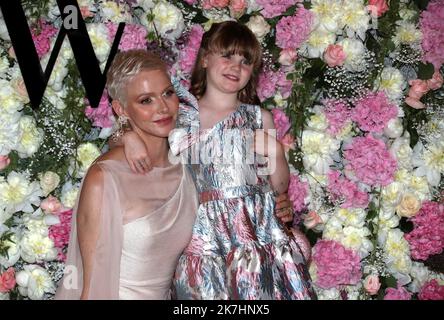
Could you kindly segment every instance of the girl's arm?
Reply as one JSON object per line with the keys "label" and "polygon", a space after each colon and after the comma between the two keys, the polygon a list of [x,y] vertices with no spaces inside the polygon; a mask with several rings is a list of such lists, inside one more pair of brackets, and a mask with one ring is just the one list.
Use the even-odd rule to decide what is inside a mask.
{"label": "girl's arm", "polygon": [[125,156],[128,163],[131,169],[135,173],[143,174],[149,172],[152,168],[151,161],[148,155],[147,149],[145,145],[142,140],[136,132],[129,130],[124,133],[122,137],[116,141],[110,138],[109,145],[111,149],[118,146],[123,146]]}
{"label": "girl's arm", "polygon": [[268,110],[261,109],[264,129],[263,131],[257,130],[255,138],[255,143],[257,143],[263,148],[263,152],[256,150],[259,153],[268,157],[269,165],[271,169],[270,176],[270,182],[273,190],[279,194],[286,192],[288,188],[289,180],[289,169],[284,150],[280,142],[276,140],[273,120],[272,115]]}
{"label": "girl's arm", "polygon": [[104,184],[103,179],[103,173],[99,166],[93,165],[89,170],[82,187],[77,212],[77,230],[80,253],[82,258],[83,270],[83,288],[80,299],[88,299],[89,293],[89,288],[91,280],[91,274],[94,260],[94,256],[99,235],[101,215],[101,207],[97,204],[102,198]]}

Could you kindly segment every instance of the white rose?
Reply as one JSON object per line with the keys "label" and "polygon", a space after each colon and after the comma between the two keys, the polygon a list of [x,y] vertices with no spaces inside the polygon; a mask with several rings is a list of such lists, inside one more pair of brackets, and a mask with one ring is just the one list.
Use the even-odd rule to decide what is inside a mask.
{"label": "white rose", "polygon": [[397,212],[399,216],[409,218],[414,216],[420,210],[421,206],[421,202],[414,194],[410,193],[405,193],[402,197],[400,202],[396,209]]}
{"label": "white rose", "polygon": [[60,178],[58,174],[54,172],[50,171],[46,171],[45,173],[41,173],[38,175],[40,180],[40,185],[43,191],[43,194],[45,197],[49,195],[49,193],[53,191],[59,184],[60,182]]}
{"label": "white rose", "polygon": [[387,137],[392,138],[397,138],[401,136],[403,131],[403,127],[402,122],[400,118],[396,118],[394,119],[390,119],[384,129],[384,133]]}
{"label": "white rose", "polygon": [[262,41],[266,35],[270,32],[271,27],[261,15],[255,15],[257,16],[252,16],[246,24],[249,29],[254,33],[259,41]]}

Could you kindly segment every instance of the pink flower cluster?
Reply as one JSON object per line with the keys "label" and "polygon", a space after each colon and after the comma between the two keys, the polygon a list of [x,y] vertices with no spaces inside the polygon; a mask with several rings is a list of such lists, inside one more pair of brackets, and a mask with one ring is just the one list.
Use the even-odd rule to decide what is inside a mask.
{"label": "pink flower cluster", "polygon": [[340,177],[340,171],[332,171],[327,174],[328,178],[328,182],[327,189],[334,200],[345,200],[340,207],[347,208],[367,208],[369,201],[368,193],[361,191],[355,183],[343,177]]}
{"label": "pink flower cluster", "polygon": [[288,98],[291,92],[292,82],[286,79],[286,74],[282,70],[274,71],[269,69],[261,72],[259,76],[258,82],[257,93],[259,98],[261,102],[275,95],[278,90],[284,99]]}
{"label": "pink flower cluster", "polygon": [[203,9],[208,10],[214,8],[221,9],[228,6],[230,0],[203,0],[202,3],[202,5]]}
{"label": "pink flower cluster", "polygon": [[342,285],[352,285],[357,284],[360,280],[362,275],[359,255],[351,249],[347,249],[338,242],[330,240],[322,240],[317,242],[313,249],[312,261],[315,263],[317,276],[316,285],[324,289],[328,289]]}
{"label": "pink flower cluster", "polygon": [[272,18],[279,15],[283,14],[287,9],[299,2],[303,2],[300,0],[276,0],[272,1],[266,0],[256,0],[257,4],[263,7],[263,9],[260,13],[266,18]]}
{"label": "pink flower cluster", "polygon": [[308,194],[308,189],[309,187],[307,182],[302,182],[298,176],[294,174],[290,174],[290,178],[288,190],[288,194],[289,198],[293,205],[293,208],[295,212],[299,212],[306,208],[305,199]]}
{"label": "pink flower cluster", "polygon": [[72,209],[70,210],[63,211],[56,213],[60,220],[60,224],[50,226],[49,231],[49,236],[54,242],[54,246],[59,250],[58,259],[61,261],[65,261],[66,257],[62,250],[69,242],[70,233],[71,227]]}
{"label": "pink flower cluster", "polygon": [[398,286],[395,290],[395,288],[387,288],[385,292],[384,300],[411,300],[411,298],[412,294],[403,287],[399,285]]}
{"label": "pink flower cluster", "polygon": [[51,42],[51,38],[57,33],[57,29],[53,27],[54,26],[42,20],[38,20],[38,27],[31,28],[32,37],[37,51],[37,53],[40,59],[49,51]]}
{"label": "pink flower cluster", "polygon": [[0,293],[4,293],[8,292],[14,288],[16,284],[15,276],[15,272],[14,268],[10,267],[4,272],[0,275]]}
{"label": "pink flower cluster", "polygon": [[329,99],[324,101],[324,105],[326,106],[325,111],[325,115],[327,119],[329,126],[327,129],[327,132],[332,135],[336,135],[340,133],[340,132],[351,118],[351,113],[347,105],[344,101],[340,100]]}
{"label": "pink flower cluster", "polygon": [[112,119],[113,113],[112,108],[109,102],[108,97],[107,91],[105,90],[102,96],[98,108],[92,108],[91,106],[87,106],[85,110],[85,115],[93,122],[93,126],[104,128],[108,128],[112,127],[113,123]]}
{"label": "pink flower cluster", "polygon": [[414,225],[414,229],[409,233],[404,236],[409,243],[412,257],[418,260],[426,260],[431,255],[438,254],[442,252],[444,248],[444,204],[430,201],[425,201],[422,206],[419,212],[413,217],[411,219]]}
{"label": "pink flower cluster", "polygon": [[194,66],[200,46],[202,38],[204,31],[200,25],[196,24],[191,28],[186,45],[179,55],[179,62],[180,68],[185,75],[191,75],[192,70]]}
{"label": "pink flower cluster", "polygon": [[444,300],[444,285],[439,285],[438,280],[434,279],[424,284],[420,291],[418,295],[419,300]]}
{"label": "pink flower cluster", "polygon": [[422,42],[422,48],[424,52],[423,59],[431,63],[435,66],[435,70],[439,70],[444,61],[444,37],[442,36],[444,33],[444,0],[433,0],[428,3],[427,10],[422,12],[419,24],[423,35]]}
{"label": "pink flower cluster", "polygon": [[395,105],[389,102],[384,92],[381,91],[377,92],[370,92],[356,102],[356,105],[352,112],[351,116],[353,121],[357,122],[361,130],[371,132],[382,132],[389,120],[396,118],[398,113],[397,108]]}
{"label": "pink flower cluster", "polygon": [[389,152],[386,147],[383,141],[377,139],[370,135],[363,137],[357,137],[352,140],[351,144],[344,148],[344,157],[346,161],[345,169],[354,173],[357,178],[364,183],[371,186],[375,186],[380,185],[385,186],[393,182],[394,174],[397,168],[397,162]]}
{"label": "pink flower cluster", "polygon": [[276,108],[271,110],[271,112],[273,116],[273,120],[275,127],[277,131],[277,139],[282,139],[291,127],[291,125],[289,119],[286,115],[285,112],[280,109]]}
{"label": "pink flower cluster", "polygon": [[[147,32],[146,28],[141,25],[131,24],[126,24],[124,30],[121,40],[119,44],[119,50],[126,51],[132,49],[147,49]],[[106,25],[108,29],[108,39],[111,44],[113,42],[118,28],[118,25],[114,23],[107,23]]]}
{"label": "pink flower cluster", "polygon": [[276,25],[276,45],[283,49],[298,49],[304,41],[308,39],[309,35],[312,30],[312,26],[314,22],[314,15],[311,11],[307,10],[303,7],[299,7],[295,15],[283,17]]}

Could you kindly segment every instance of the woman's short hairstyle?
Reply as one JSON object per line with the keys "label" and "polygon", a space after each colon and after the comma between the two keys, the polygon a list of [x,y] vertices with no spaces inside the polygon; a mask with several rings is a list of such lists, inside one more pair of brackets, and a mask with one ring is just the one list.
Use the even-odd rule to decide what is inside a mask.
{"label": "woman's short hairstyle", "polygon": [[165,62],[156,54],[140,49],[131,50],[120,52],[116,55],[107,74],[107,81],[106,83],[109,96],[114,100],[119,100],[125,107],[126,103],[126,87],[129,81],[136,75],[143,70],[163,70],[167,73],[167,68]]}

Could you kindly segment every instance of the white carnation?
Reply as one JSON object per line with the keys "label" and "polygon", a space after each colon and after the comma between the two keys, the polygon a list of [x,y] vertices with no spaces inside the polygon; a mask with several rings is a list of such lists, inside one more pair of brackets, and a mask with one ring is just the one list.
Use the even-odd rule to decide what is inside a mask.
{"label": "white carnation", "polygon": [[398,25],[395,31],[395,35],[393,39],[393,40],[396,45],[405,44],[409,44],[411,45],[420,43],[422,38],[422,34],[420,30],[416,27],[416,25],[407,21],[402,20],[397,22]]}
{"label": "white carnation", "polygon": [[375,89],[381,90],[385,92],[388,98],[393,101],[397,101],[403,97],[403,91],[406,86],[406,82],[403,76],[400,71],[396,68],[391,67],[387,67],[382,70],[380,75],[377,79],[375,83]]}

